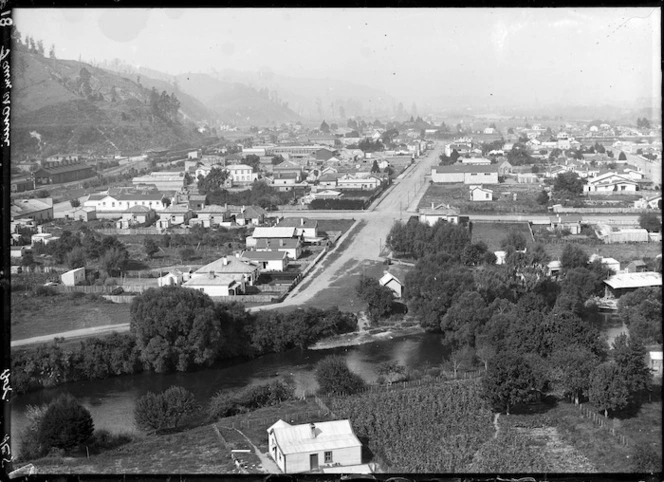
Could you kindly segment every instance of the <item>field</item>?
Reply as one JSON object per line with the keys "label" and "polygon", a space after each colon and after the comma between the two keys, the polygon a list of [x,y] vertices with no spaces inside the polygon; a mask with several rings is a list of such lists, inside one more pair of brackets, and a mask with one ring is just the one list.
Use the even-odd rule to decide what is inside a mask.
{"label": "field", "polygon": [[[628,263],[634,260],[648,258],[655,258],[658,254],[662,254],[662,242],[653,242],[651,243],[608,244],[586,245],[579,245],[588,255],[597,254],[604,257],[610,257],[615,259],[623,265]],[[566,244],[574,244],[572,243],[565,243],[555,244],[549,243],[544,245],[547,252],[552,259],[559,259]]]}
{"label": "field", "polygon": [[493,185],[486,185],[482,187],[493,190],[493,201],[481,202],[474,202],[469,200],[469,185],[457,184],[430,184],[426,192],[420,201],[418,209],[430,209],[432,204],[437,205],[444,203],[460,210],[460,214],[529,213],[547,215],[547,208],[537,203],[536,199],[542,189],[536,184],[527,184],[505,183]]}
{"label": "field", "polygon": [[527,222],[473,222],[472,227],[472,243],[483,242],[488,246],[489,250],[494,251],[501,249],[500,243],[505,238],[511,230],[515,230],[523,234],[529,245],[532,244],[532,237]]}
{"label": "field", "polygon": [[25,297],[20,292],[12,295],[11,316],[11,340],[18,340],[38,336],[91,327],[125,323],[130,321],[129,304],[118,304],[102,301],[92,301],[88,298],[84,297],[73,299],[70,294],[61,294],[53,296],[35,297],[36,296]]}
{"label": "field", "polygon": [[389,391],[365,392],[356,396],[331,398],[328,402],[328,407],[341,418],[350,417],[356,435],[367,443],[369,449],[381,458],[388,472],[422,472],[435,473],[468,472],[475,453],[493,435],[492,414],[479,397],[479,382],[475,380],[439,384]]}

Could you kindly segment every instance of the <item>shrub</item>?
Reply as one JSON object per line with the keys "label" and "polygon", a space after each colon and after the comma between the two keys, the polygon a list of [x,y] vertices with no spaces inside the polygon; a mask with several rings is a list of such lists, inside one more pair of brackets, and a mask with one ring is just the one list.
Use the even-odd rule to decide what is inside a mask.
{"label": "shrub", "polygon": [[144,396],[138,399],[134,413],[136,424],[141,430],[159,432],[165,429],[177,429],[181,421],[186,417],[198,411],[199,408],[192,393],[181,387],[177,386],[173,386],[163,392],[158,394],[149,392]]}
{"label": "shrub", "polygon": [[53,296],[57,295],[57,291],[50,287],[44,286],[37,286],[33,291],[34,296]]}
{"label": "shrub", "polygon": [[343,394],[347,395],[359,392],[365,388],[365,384],[360,376],[352,372],[348,368],[344,359],[338,356],[331,356],[319,361],[316,367],[316,378],[319,384],[321,392],[327,394]]}
{"label": "shrub", "polygon": [[292,398],[294,389],[292,385],[279,380],[267,384],[245,388],[233,397],[220,391],[212,397],[208,406],[208,415],[213,419],[235,415],[235,414],[258,409],[263,407],[275,405]]}
{"label": "shrub", "polygon": [[96,453],[105,450],[110,450],[133,441],[134,437],[129,433],[120,433],[116,434],[104,429],[97,429],[89,442],[89,448],[91,452]]}
{"label": "shrub", "polygon": [[111,278],[107,278],[104,282],[104,286],[117,286],[117,281],[115,278],[109,277]]}
{"label": "shrub", "polygon": [[38,441],[45,448],[54,448],[69,450],[89,440],[94,431],[94,424],[90,414],[72,395],[66,394],[55,399],[48,407],[41,419],[38,432]]}
{"label": "shrub", "polygon": [[84,292],[74,291],[75,292],[71,292],[66,295],[68,299],[74,300],[79,299],[86,297],[86,295]]}

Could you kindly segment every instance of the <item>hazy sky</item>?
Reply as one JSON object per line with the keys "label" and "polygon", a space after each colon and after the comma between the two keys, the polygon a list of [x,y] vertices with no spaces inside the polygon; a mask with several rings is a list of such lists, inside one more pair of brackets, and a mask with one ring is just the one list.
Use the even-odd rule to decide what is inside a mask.
{"label": "hazy sky", "polygon": [[15,22],[20,32],[43,40],[47,50],[53,42],[58,58],[97,60],[118,58],[126,62],[170,73],[205,72],[227,68],[248,71],[268,70],[296,77],[326,77],[357,82],[382,89],[404,101],[438,97],[464,102],[472,99],[495,104],[604,103],[629,103],[640,97],[660,97],[661,87],[660,9],[654,8],[560,8],[556,9],[316,9],[15,9]]}

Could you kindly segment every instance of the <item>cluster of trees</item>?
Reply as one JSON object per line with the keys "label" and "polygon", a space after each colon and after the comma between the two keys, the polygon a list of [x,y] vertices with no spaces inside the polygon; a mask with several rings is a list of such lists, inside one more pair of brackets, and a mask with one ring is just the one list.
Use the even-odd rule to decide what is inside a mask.
{"label": "cluster of trees", "polygon": [[[45,56],[45,48],[42,40],[36,40],[31,36],[26,36],[23,40],[21,33],[14,26],[12,36],[13,44],[15,48],[43,56]],[[55,59],[55,48],[53,43],[49,50],[49,58]]]}
{"label": "cluster of trees", "polygon": [[582,194],[585,183],[578,175],[576,172],[566,172],[557,175],[553,185],[553,192],[556,197],[561,199],[570,198],[575,198]]}
{"label": "cluster of trees", "polygon": [[279,192],[263,180],[257,180],[252,185],[251,189],[238,192],[230,192],[223,189],[219,189],[209,192],[207,200],[211,204],[215,204],[222,205],[226,204],[245,205],[257,205],[266,209],[270,209],[282,204],[286,204],[294,198],[294,192]]}
{"label": "cluster of trees", "polygon": [[642,118],[637,118],[636,125],[638,129],[650,129],[651,125],[650,120],[644,117]]}
{"label": "cluster of trees", "polygon": [[618,314],[622,320],[629,329],[630,337],[639,341],[645,345],[652,344],[663,344],[661,323],[662,317],[662,288],[641,288],[624,295],[618,300]]}
{"label": "cluster of trees", "polygon": [[428,254],[435,254],[443,251],[453,255],[461,255],[466,245],[470,243],[470,233],[464,225],[451,224],[443,221],[438,222],[432,227],[425,223],[421,223],[415,218],[406,223],[396,222],[391,229],[387,239],[388,246],[398,255],[407,256],[419,259]]}
{"label": "cluster of trees", "polygon": [[356,286],[356,291],[358,295],[368,306],[368,314],[371,321],[375,323],[380,319],[389,315],[392,311],[392,307],[394,299],[392,291],[385,286],[382,286],[377,279],[363,275],[358,282]]}
{"label": "cluster of trees", "polygon": [[160,393],[149,392],[137,400],[134,410],[134,419],[138,428],[147,432],[153,432],[158,433],[169,429],[173,430],[178,428],[182,422],[200,410],[200,408],[194,396],[190,391],[178,386],[173,386]]}
{"label": "cluster of trees", "polygon": [[168,94],[164,90],[160,95],[154,86],[149,94],[149,103],[152,114],[157,117],[165,121],[172,122],[176,122],[178,118],[178,111],[180,107],[180,102],[175,95],[175,93]]}
{"label": "cluster of trees", "polygon": [[660,216],[654,212],[649,212],[643,214],[639,216],[639,226],[643,229],[645,229],[650,232],[661,232],[662,222]]}
{"label": "cluster of trees", "polygon": [[200,194],[207,194],[219,191],[223,185],[224,186],[228,176],[228,172],[223,168],[214,166],[206,176],[199,175],[198,180],[198,189]]}
{"label": "cluster of trees", "polygon": [[506,154],[507,159],[511,164],[515,166],[528,164],[532,164],[534,160],[530,155],[527,147],[524,143],[520,142],[515,142],[511,150]]}
{"label": "cluster of trees", "polygon": [[217,392],[211,399],[208,405],[208,415],[210,419],[214,419],[231,416],[241,413],[258,409],[263,407],[276,405],[284,401],[292,399],[294,395],[294,385],[291,380],[276,380],[267,384],[246,387],[238,392],[230,393],[222,391]]}
{"label": "cluster of trees", "polygon": [[36,256],[42,254],[52,255],[57,264],[66,264],[72,269],[86,266],[88,262],[93,260],[98,261],[100,268],[110,276],[116,276],[125,271],[129,258],[129,254],[125,245],[114,236],[101,236],[85,226],[83,226],[75,233],[64,229],[58,240],[46,244],[42,243],[34,243],[33,252]]}

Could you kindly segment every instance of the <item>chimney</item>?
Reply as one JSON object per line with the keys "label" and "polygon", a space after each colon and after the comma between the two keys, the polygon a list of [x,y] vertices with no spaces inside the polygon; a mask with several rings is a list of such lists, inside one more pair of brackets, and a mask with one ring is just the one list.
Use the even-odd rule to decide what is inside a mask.
{"label": "chimney", "polygon": [[434,209],[434,202],[431,202],[431,209]]}
{"label": "chimney", "polygon": [[215,277],[214,271],[210,271],[208,274],[208,278],[210,279],[214,279]]}
{"label": "chimney", "polygon": [[236,258],[239,258],[240,256],[240,252],[236,252],[235,255]]}
{"label": "chimney", "polygon": [[316,428],[314,423],[310,423],[311,437],[312,438],[316,438]]}
{"label": "chimney", "polygon": [[301,226],[304,226],[305,225],[305,221],[304,218],[301,218]]}
{"label": "chimney", "polygon": [[228,265],[228,260],[226,256],[225,255],[222,259],[222,265],[224,266]]}
{"label": "chimney", "polygon": [[280,239],[279,242],[280,247],[283,247],[284,245],[284,240],[282,239]]}

